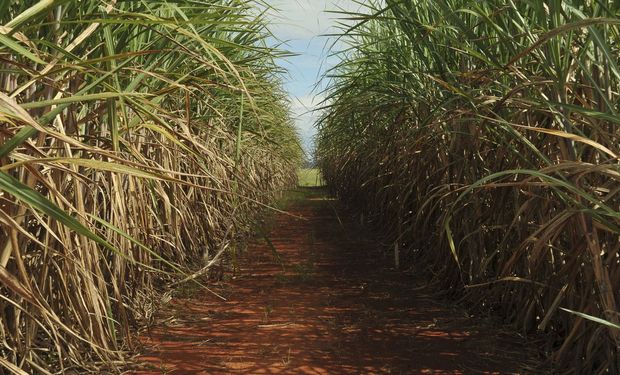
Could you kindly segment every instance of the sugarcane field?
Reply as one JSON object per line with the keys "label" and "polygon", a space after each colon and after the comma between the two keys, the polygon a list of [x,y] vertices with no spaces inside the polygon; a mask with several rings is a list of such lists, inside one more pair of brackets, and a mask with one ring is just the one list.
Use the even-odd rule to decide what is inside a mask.
{"label": "sugarcane field", "polygon": [[125,375],[289,374],[503,374],[620,375],[620,1],[611,0],[0,0],[0,375],[120,374]]}

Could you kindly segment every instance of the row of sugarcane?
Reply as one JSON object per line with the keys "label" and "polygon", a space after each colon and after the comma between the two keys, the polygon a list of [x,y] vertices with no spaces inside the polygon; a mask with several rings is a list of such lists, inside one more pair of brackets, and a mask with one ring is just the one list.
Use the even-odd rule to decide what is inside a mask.
{"label": "row of sugarcane", "polygon": [[502,317],[504,321],[540,340],[538,345],[558,373],[620,373],[620,134],[620,5],[617,1],[565,0],[533,1],[506,0],[390,0],[369,2],[360,12],[345,14],[339,42],[339,63],[325,75],[328,85],[319,130],[317,156],[326,181],[339,196],[357,207],[386,234],[387,243],[396,244],[401,256],[421,270],[427,267],[434,280],[453,296],[467,302],[476,311]]}
{"label": "row of sugarcane", "polygon": [[253,230],[255,214],[267,208],[283,190],[295,183],[301,152],[275,60],[285,54],[270,47],[264,14],[268,5],[241,0],[120,1],[116,0],[6,0],[0,4],[0,373],[31,374],[67,373],[85,369],[97,372],[118,371],[135,345],[135,330],[152,316],[158,297],[167,284],[202,281],[196,270],[223,260],[223,254],[234,252],[239,234]]}

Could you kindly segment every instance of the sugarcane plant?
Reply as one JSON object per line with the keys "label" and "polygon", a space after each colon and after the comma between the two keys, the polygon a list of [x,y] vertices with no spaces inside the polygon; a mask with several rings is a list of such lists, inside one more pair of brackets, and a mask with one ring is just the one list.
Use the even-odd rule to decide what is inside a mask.
{"label": "sugarcane plant", "polygon": [[368,219],[382,229],[390,243],[398,243],[415,265],[428,265],[436,279],[455,296],[466,299],[472,308],[495,314],[527,333],[541,332],[548,339],[541,348],[558,370],[570,373],[620,373],[620,337],[618,303],[620,296],[620,73],[620,5],[617,1],[561,0],[540,1],[390,0],[368,2],[358,13],[346,13],[334,54],[340,62],[325,75],[328,86],[319,127],[317,155],[324,177],[335,193],[360,209]]}
{"label": "sugarcane plant", "polygon": [[2,0],[0,4],[0,365],[11,373],[59,373],[84,367],[96,371],[118,368],[133,345],[133,334],[146,305],[143,296],[169,282],[196,279],[188,276],[230,247],[237,235],[250,229],[253,216],[272,201],[283,189],[294,184],[301,153],[275,59],[284,53],[269,47],[263,12],[268,5],[242,0],[119,1],[115,0]]}

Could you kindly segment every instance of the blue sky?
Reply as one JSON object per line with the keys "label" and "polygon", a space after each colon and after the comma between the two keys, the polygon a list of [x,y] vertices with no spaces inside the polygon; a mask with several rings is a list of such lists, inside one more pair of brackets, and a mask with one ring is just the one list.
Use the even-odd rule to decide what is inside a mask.
{"label": "blue sky", "polygon": [[270,14],[270,29],[279,40],[286,42],[283,48],[298,55],[278,62],[290,72],[285,78],[285,87],[291,97],[292,109],[305,151],[310,152],[313,144],[312,140],[316,132],[313,125],[318,114],[312,112],[321,100],[320,94],[321,88],[314,88],[324,70],[335,63],[333,59],[328,59],[330,40],[322,35],[333,32],[339,15],[326,12],[347,9],[354,10],[360,8],[351,0],[272,0],[268,3],[280,12]]}

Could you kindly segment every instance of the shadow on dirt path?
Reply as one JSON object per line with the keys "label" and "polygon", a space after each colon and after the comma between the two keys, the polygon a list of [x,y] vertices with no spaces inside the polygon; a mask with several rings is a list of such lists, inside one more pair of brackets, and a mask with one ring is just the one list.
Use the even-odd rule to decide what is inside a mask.
{"label": "shadow on dirt path", "polygon": [[235,278],[219,284],[218,291],[227,298],[226,303],[201,290],[189,298],[175,298],[162,313],[164,318],[142,338],[146,354],[140,357],[141,370],[129,372],[136,375],[165,374],[441,374],[518,373],[527,356],[518,337],[491,328],[466,316],[462,310],[452,307],[422,287],[421,281],[413,275],[395,271],[372,237],[320,190],[306,189],[305,198],[292,203],[289,212],[304,219],[298,219],[282,214],[276,215],[269,237],[282,261],[277,262],[271,247],[263,240],[251,244],[240,260],[240,270]]}

